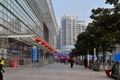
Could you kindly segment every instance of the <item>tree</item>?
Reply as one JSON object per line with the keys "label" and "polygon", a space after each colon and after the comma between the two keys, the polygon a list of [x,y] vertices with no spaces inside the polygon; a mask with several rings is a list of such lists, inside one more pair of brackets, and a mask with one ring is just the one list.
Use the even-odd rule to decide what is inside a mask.
{"label": "tree", "polygon": [[119,28],[120,22],[120,12],[119,14],[120,10],[120,5],[119,0],[106,0],[106,3],[108,3],[112,5],[113,3],[114,7],[112,8],[101,8],[93,9],[92,11],[92,15],[89,17],[94,20],[93,21],[92,23],[95,28],[97,32],[93,34],[95,34],[95,37],[97,37],[98,39],[95,38],[96,42],[99,44],[97,45],[99,48],[100,46],[103,52],[103,59],[105,56],[105,52],[108,51],[112,51],[115,47],[115,45],[120,36],[119,37],[120,33],[119,35],[120,31],[120,26]]}
{"label": "tree", "polygon": [[80,54],[85,55],[87,52],[87,50],[92,50],[94,47],[97,48],[97,51],[100,47],[103,52],[103,57],[105,60],[105,52],[107,51],[111,51],[115,48],[115,44],[120,43],[119,38],[120,40],[120,26],[119,28],[120,22],[120,5],[119,0],[106,0],[106,2],[104,3],[109,4],[114,6],[111,8],[102,8],[92,9],[92,13],[90,17],[93,20],[91,24],[90,22],[85,32],[79,34],[75,45],[75,49],[79,54],[80,56]]}

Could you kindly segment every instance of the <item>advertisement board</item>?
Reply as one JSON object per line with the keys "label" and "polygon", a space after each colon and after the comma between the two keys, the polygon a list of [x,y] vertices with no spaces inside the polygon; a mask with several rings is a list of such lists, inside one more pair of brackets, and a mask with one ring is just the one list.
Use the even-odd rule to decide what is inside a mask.
{"label": "advertisement board", "polygon": [[31,62],[39,62],[40,52],[40,50],[38,49],[32,49],[31,52]]}
{"label": "advertisement board", "polygon": [[114,56],[114,61],[116,62],[120,62],[120,53],[115,53]]}

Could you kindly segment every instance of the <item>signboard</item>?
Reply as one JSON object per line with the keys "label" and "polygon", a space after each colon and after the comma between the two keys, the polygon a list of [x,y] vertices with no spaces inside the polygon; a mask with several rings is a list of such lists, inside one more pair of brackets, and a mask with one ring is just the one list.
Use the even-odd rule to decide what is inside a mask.
{"label": "signboard", "polygon": [[58,53],[53,55],[55,56],[53,57],[65,57],[69,56],[70,53]]}
{"label": "signboard", "polygon": [[31,62],[39,62],[40,52],[40,50],[38,49],[32,49],[31,54]]}
{"label": "signboard", "polygon": [[115,53],[114,56],[114,61],[116,62],[120,62],[120,53]]}
{"label": "signboard", "polygon": [[21,54],[22,52],[23,51],[15,50],[10,51],[15,54]]}

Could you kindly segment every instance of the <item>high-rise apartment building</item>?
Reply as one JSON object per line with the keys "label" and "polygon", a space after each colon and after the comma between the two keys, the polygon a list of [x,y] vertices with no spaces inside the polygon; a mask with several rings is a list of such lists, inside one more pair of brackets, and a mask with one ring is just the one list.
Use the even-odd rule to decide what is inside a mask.
{"label": "high-rise apartment building", "polygon": [[61,47],[66,46],[74,46],[74,45],[76,42],[78,34],[80,34],[80,33],[85,31],[86,26],[85,22],[79,20],[78,17],[69,15],[70,14],[67,14],[63,16],[61,20]]}

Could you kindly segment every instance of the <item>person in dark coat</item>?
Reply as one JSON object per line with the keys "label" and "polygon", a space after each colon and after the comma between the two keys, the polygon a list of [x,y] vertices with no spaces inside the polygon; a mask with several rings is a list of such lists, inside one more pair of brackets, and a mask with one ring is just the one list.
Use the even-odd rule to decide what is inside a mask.
{"label": "person in dark coat", "polygon": [[72,67],[73,69],[74,62],[73,58],[70,58],[69,61],[71,69]]}
{"label": "person in dark coat", "polygon": [[88,62],[87,58],[85,58],[84,61],[84,66],[86,70],[88,63]]}
{"label": "person in dark coat", "polygon": [[3,70],[3,65],[0,64],[0,80],[3,80],[3,73],[5,73],[4,68]]}

